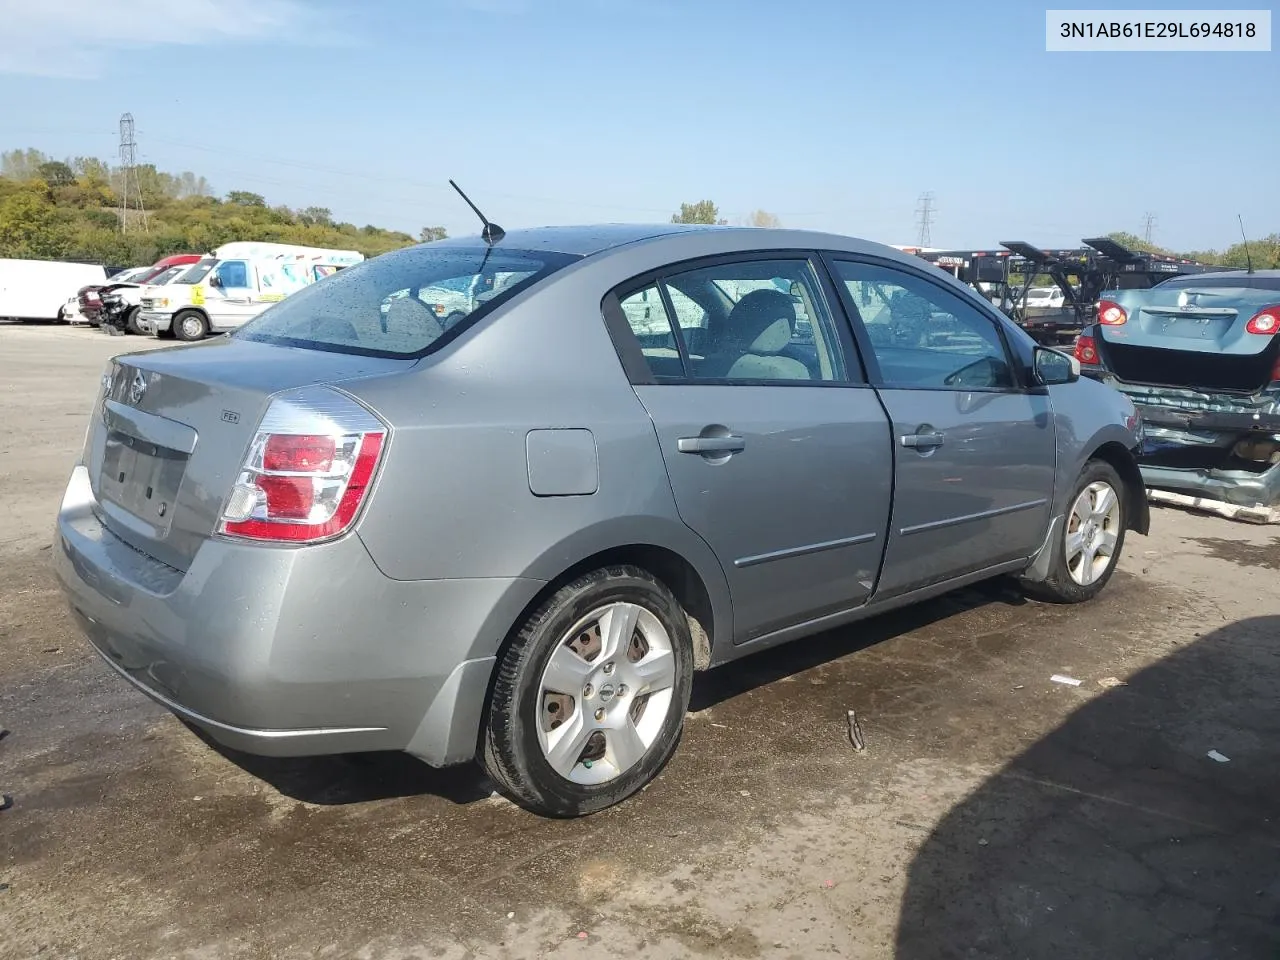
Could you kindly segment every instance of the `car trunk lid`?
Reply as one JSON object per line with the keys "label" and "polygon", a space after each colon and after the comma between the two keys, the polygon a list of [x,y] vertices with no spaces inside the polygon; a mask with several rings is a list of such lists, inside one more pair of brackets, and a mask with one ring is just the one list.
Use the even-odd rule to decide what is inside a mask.
{"label": "car trunk lid", "polygon": [[1249,333],[1245,327],[1255,312],[1276,299],[1276,291],[1244,287],[1186,285],[1142,291],[1139,303],[1128,306],[1128,321],[1120,326],[1099,325],[1101,352],[1107,365],[1121,381],[1213,392],[1254,394],[1270,383],[1280,347],[1280,338]]}
{"label": "car trunk lid", "polygon": [[185,570],[201,544],[212,534],[226,496],[234,482],[270,398],[281,390],[314,384],[336,384],[402,372],[414,365],[414,360],[364,357],[226,338],[200,345],[118,357],[104,378],[103,401],[93,413],[85,454],[100,519],[111,531],[137,549],[179,570]]}

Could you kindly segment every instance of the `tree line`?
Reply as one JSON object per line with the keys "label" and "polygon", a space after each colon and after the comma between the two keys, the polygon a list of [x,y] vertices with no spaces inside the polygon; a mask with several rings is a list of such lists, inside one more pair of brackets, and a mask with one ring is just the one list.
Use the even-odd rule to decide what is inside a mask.
{"label": "tree line", "polygon": [[0,257],[91,261],[117,266],[148,264],[173,253],[205,253],[227,242],[238,240],[272,241],[329,248],[352,249],[370,257],[420,241],[443,239],[447,234],[443,227],[425,227],[417,239],[405,232],[335,221],[329,208],[314,206],[299,208],[268,204],[263,195],[236,189],[215,197],[207,179],[192,172],[166,173],[149,164],[135,166],[129,183],[132,208],[139,194],[146,213],[146,225],[135,208],[122,213],[120,199],[124,187],[121,169],[94,157],[76,157],[58,161],[32,148],[0,153]]}

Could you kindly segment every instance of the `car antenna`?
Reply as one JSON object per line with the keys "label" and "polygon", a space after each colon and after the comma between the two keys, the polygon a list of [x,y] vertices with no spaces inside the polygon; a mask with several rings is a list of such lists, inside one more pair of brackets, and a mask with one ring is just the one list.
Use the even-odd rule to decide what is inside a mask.
{"label": "car antenna", "polygon": [[1254,272],[1248,241],[1244,229],[1241,215],[1238,214],[1238,222],[1240,227],[1245,250],[1248,269],[1247,270],[1248,274],[1253,274]]}
{"label": "car antenna", "polygon": [[503,228],[489,221],[480,210],[457,184],[450,178],[449,183],[481,220],[483,227],[481,236],[487,244],[492,245],[502,240],[505,235]]}

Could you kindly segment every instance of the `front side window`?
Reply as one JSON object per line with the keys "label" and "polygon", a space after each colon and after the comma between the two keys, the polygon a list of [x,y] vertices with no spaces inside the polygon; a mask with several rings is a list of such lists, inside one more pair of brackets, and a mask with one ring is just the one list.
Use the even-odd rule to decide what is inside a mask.
{"label": "front side window", "polygon": [[836,261],[834,267],[866,332],[886,386],[963,390],[1012,388],[1015,384],[1011,364],[995,323],[960,296],[911,273],[880,265],[849,261]]}
{"label": "front side window", "polygon": [[664,276],[662,280],[675,311],[676,326],[685,345],[688,364],[687,376],[696,380],[827,382],[846,380],[846,364],[835,329],[824,303],[818,282],[808,259],[778,259],[722,263]]}
{"label": "front side window", "polygon": [[319,283],[311,284],[268,309],[232,335],[239,338],[329,351],[393,357],[420,356],[430,351],[447,334],[468,324],[539,280],[579,260],[578,256],[549,252],[441,246],[435,244],[390,252],[343,270]]}
{"label": "front side window", "polygon": [[227,288],[244,289],[250,287],[248,264],[244,261],[225,261],[218,267],[217,275],[222,287]]}

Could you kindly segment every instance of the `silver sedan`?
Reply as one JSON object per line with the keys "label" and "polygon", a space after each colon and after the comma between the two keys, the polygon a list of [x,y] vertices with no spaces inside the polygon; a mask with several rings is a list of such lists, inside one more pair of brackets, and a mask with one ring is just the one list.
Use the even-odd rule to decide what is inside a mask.
{"label": "silver sedan", "polygon": [[[1092,599],[1111,577],[1128,529],[1145,534],[1149,516],[1134,453],[1140,427],[1129,399],[1080,375],[1075,359],[1037,345],[978,296],[927,264],[881,245],[812,232],[666,226],[543,229],[433,243],[380,256],[298,292],[227,338],[117,358],[108,369],[58,517],[54,562],[76,617],[95,648],[120,676],[227,746],[270,756],[402,749],[436,766],[478,759],[510,797],[547,815],[583,815],[622,800],[652,780],[677,746],[695,672],[995,575],[1016,575],[1035,596],[1062,603]],[[441,311],[437,289],[474,291]]]}

